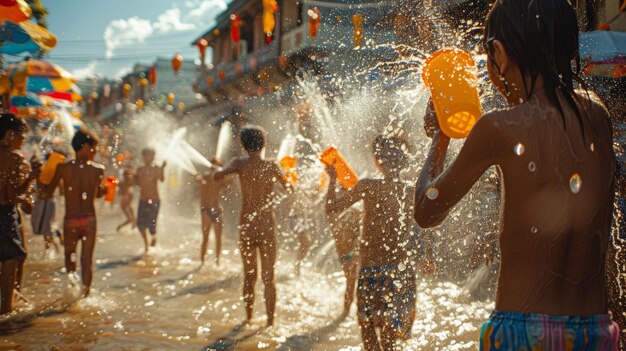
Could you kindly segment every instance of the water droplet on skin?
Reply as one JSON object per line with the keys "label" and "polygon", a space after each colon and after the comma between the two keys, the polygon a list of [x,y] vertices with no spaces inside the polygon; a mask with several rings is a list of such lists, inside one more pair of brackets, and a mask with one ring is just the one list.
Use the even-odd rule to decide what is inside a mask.
{"label": "water droplet on skin", "polygon": [[525,152],[525,148],[523,144],[522,143],[519,143],[514,147],[514,151],[517,156],[522,156]]}
{"label": "water droplet on skin", "polygon": [[531,172],[535,172],[536,170],[536,165],[533,161],[529,162],[528,166],[528,170]]}
{"label": "water droplet on skin", "polygon": [[437,189],[433,187],[431,188],[430,188],[426,191],[426,195],[428,199],[433,200],[437,199],[439,195],[439,193]]}
{"label": "water droplet on skin", "polygon": [[531,229],[530,228],[532,234],[537,234],[538,232],[538,228],[536,226],[532,226]]}
{"label": "water droplet on skin", "polygon": [[405,271],[407,267],[406,266],[403,262],[402,262],[398,264],[398,270],[402,272],[403,271]]}
{"label": "water droplet on skin", "polygon": [[87,193],[85,192],[83,192],[81,198],[82,196],[82,200],[87,200]]}
{"label": "water droplet on skin", "polygon": [[570,190],[573,194],[577,194],[580,192],[582,185],[582,181],[581,177],[578,173],[574,173],[571,177],[569,181],[569,186]]}
{"label": "water droplet on skin", "polygon": [[593,152],[595,152],[595,144],[592,142],[590,145],[590,150]]}

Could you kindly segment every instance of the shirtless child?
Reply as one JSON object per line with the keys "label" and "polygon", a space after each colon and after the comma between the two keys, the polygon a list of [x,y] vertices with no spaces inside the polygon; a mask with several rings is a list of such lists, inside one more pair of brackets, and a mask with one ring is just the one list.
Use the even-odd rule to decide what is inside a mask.
{"label": "shirtless child", "polygon": [[284,189],[290,189],[278,165],[272,162],[263,159],[262,152],[265,146],[265,131],[259,127],[250,126],[242,129],[240,133],[241,143],[248,154],[247,158],[234,159],[224,170],[215,173],[214,179],[219,181],[229,174],[238,174],[241,186],[243,202],[240,220],[240,235],[239,246],[243,262],[244,277],[243,296],[245,303],[247,322],[251,321],[253,313],[255,283],[257,278],[257,256],[260,255],[261,267],[261,275],[265,288],[265,296],[267,319],[267,325],[272,327],[274,320],[274,314],[276,299],[276,291],[274,275],[274,270],[276,258],[276,243],[274,209],[274,187],[277,183],[282,185]]}
{"label": "shirtless child", "polygon": [[165,162],[159,167],[154,164],[155,153],[154,149],[148,148],[142,149],[142,155],[144,162],[144,166],[139,168],[135,176],[135,181],[140,189],[140,199],[137,214],[137,226],[143,238],[146,254],[149,249],[148,245],[147,232],[149,231],[152,238],[150,246],[155,247],[157,243],[156,232],[157,220],[160,207],[160,199],[158,189],[158,183],[164,181],[164,174]]}
{"label": "shirtless child", "polygon": [[223,210],[220,204],[220,191],[226,184],[225,180],[219,181],[214,180],[214,174],[221,169],[221,164],[216,158],[211,161],[213,167],[203,174],[198,176],[202,222],[203,239],[200,252],[202,265],[204,264],[205,258],[207,252],[209,240],[209,233],[212,226],[214,230],[216,243],[215,255],[216,253],[216,264],[219,265],[219,261],[221,250],[221,240],[223,224]]}
{"label": "shirtless child", "polygon": [[117,226],[116,230],[119,231],[126,225],[131,224],[133,229],[136,227],[135,215],[132,206],[133,194],[134,176],[131,169],[127,168],[123,172],[123,178],[118,187],[119,191],[120,207],[126,217],[126,221]]}
{"label": "shirtless child", "polygon": [[27,127],[25,123],[12,114],[0,114],[0,260],[2,264],[0,278],[0,293],[1,297],[0,314],[5,314],[11,312],[15,288],[18,283],[18,269],[25,259],[27,253],[23,242],[21,218],[18,207],[28,201],[24,196],[28,193],[34,181],[40,174],[40,164],[33,161],[32,168],[17,151],[22,147]]}
{"label": "shirtless child", "polygon": [[[363,229],[360,247],[360,270],[358,279],[357,296],[358,318],[365,350],[394,350],[398,338],[403,339],[409,337],[415,316],[416,290],[415,270],[407,250],[411,232],[413,198],[413,187],[400,179],[400,171],[407,166],[408,158],[402,149],[404,144],[400,138],[380,136],[372,144],[375,163],[383,175],[382,179],[370,178],[362,179],[352,188],[338,195],[336,190],[337,176],[333,167],[326,167],[330,180],[327,195],[326,211],[329,216],[335,216],[359,201],[363,201],[364,208]],[[381,337],[376,334],[378,329]]]}
{"label": "shirtless child", "polygon": [[97,225],[95,208],[94,203],[95,199],[103,196],[105,192],[102,182],[104,169],[102,165],[93,162],[97,149],[98,138],[92,132],[80,130],[74,135],[71,143],[76,155],[75,159],[58,166],[50,186],[42,185],[50,196],[61,183],[62,184],[65,201],[64,238],[66,272],[70,275],[76,274],[77,268],[77,250],[78,242],[81,241],[81,253],[80,258],[83,289],[83,296],[89,296],[93,275],[93,255],[96,241]]}
{"label": "shirtless child", "polygon": [[615,157],[612,145],[612,128],[606,108],[590,93],[574,89],[578,71],[572,63],[578,56],[578,29],[576,12],[567,0],[524,1],[520,0],[502,0],[495,2],[486,20],[484,45],[487,55],[487,70],[492,82],[511,107],[490,112],[479,119],[455,159],[444,169],[450,139],[441,132],[434,111],[427,113],[424,123],[433,143],[416,186],[415,199],[415,219],[422,228],[439,225],[451,210],[491,165],[500,167],[503,199],[500,235],[500,266],[494,312],[481,329],[480,350],[549,350],[560,349],[591,350],[616,350],[619,330],[609,316],[605,271],[605,262],[613,211]]}

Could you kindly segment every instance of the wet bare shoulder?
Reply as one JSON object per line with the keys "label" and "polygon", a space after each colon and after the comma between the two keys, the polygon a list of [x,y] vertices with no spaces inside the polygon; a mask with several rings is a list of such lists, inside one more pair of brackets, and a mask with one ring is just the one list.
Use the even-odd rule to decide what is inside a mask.
{"label": "wet bare shoulder", "polygon": [[104,171],[105,170],[105,166],[101,164],[94,162],[90,162],[89,165],[98,170]]}

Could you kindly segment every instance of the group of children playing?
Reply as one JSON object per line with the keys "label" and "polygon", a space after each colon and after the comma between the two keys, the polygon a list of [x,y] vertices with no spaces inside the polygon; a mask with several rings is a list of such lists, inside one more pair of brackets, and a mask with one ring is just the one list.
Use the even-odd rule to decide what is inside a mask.
{"label": "group of children playing", "polygon": [[[488,113],[478,121],[456,158],[445,165],[449,139],[439,128],[436,114],[429,108],[423,121],[432,145],[415,186],[402,180],[399,173],[408,166],[405,141],[396,136],[380,135],[372,143],[373,160],[383,176],[361,179],[349,190],[338,189],[335,168],[328,167],[329,184],[325,200],[325,208],[349,286],[356,280],[357,313],[365,350],[394,350],[398,340],[410,336],[415,314],[417,268],[425,275],[435,270],[431,253],[419,257],[411,239],[413,219],[423,228],[437,226],[490,166],[498,166],[503,192],[500,244],[501,262],[495,310],[481,330],[480,350],[601,350],[617,350],[620,329],[609,316],[605,264],[613,207],[615,158],[612,146],[612,131],[606,108],[590,94],[573,89],[577,73],[572,67],[578,49],[576,12],[566,0],[497,0],[486,20],[485,48],[490,79],[511,108]],[[238,176],[242,192],[239,245],[244,269],[243,295],[247,321],[251,320],[260,259],[268,325],[274,324],[277,293],[274,272],[277,253],[276,224],[273,209],[277,185],[289,194],[295,191],[276,163],[264,159],[262,152],[266,144],[265,132],[259,127],[247,126],[238,133],[247,157],[234,159],[222,169],[215,160],[213,169],[199,177],[204,241],[200,253],[204,262],[210,226],[215,226],[219,256],[222,216],[218,192],[230,175]],[[96,229],[94,199],[103,195],[103,168],[93,162],[97,141],[93,134],[79,130],[71,143],[77,158],[58,167],[52,183],[41,188],[49,194],[61,183],[66,200],[64,227],[67,273],[76,272],[76,245],[82,241],[81,263],[84,294],[89,294]],[[27,127],[11,114],[0,115],[0,259],[2,263],[2,313],[10,312],[18,268],[25,255],[18,208],[28,211],[31,204],[26,195],[41,169],[35,160],[29,165],[18,153]],[[144,165],[132,179],[141,189],[137,223],[148,251],[147,231],[152,235],[151,246],[156,244],[156,220],[160,204],[157,185],[163,178],[163,166],[154,165],[154,151],[144,150]],[[341,221],[355,216],[346,210],[359,201],[363,204],[362,232],[341,233]],[[347,287],[344,314],[348,313],[355,285]],[[538,36],[553,36],[538,41]]]}

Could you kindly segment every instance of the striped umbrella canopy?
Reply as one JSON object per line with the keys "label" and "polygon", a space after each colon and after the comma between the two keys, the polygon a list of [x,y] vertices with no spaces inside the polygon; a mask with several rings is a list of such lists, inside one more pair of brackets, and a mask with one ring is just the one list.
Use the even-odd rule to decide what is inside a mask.
{"label": "striped umbrella canopy", "polygon": [[[31,59],[9,67],[9,71],[11,75],[26,74],[26,91],[48,96],[55,99],[71,102],[82,101],[81,90],[75,85],[76,81],[71,74],[59,66],[46,61]],[[23,92],[18,91],[14,91],[13,95],[23,95]]]}
{"label": "striped umbrella canopy", "polygon": [[583,70],[584,74],[588,76],[596,76],[607,77],[617,79],[626,77],[626,57],[616,57],[616,58],[608,60],[597,62],[591,62],[586,65]]}
{"label": "striped umbrella canopy", "polygon": [[32,11],[29,5],[23,0],[0,0],[0,21],[10,21],[18,23],[26,20],[30,18],[32,14]]}
{"label": "striped umbrella canopy", "polygon": [[57,37],[44,28],[30,21],[23,21],[19,23],[14,23],[10,21],[6,21],[0,24],[0,53],[4,53],[12,55],[20,54],[26,52],[33,53],[43,49],[47,51],[54,48],[57,43]]}

